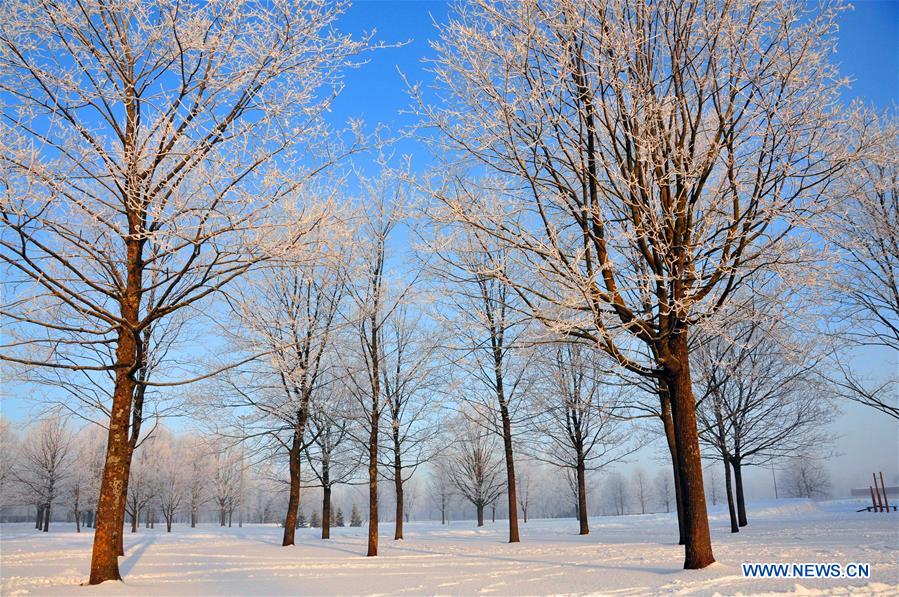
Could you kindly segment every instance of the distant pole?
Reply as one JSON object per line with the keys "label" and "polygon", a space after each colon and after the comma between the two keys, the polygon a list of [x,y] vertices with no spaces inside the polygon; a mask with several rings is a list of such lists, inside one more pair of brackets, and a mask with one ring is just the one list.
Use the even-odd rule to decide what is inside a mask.
{"label": "distant pole", "polygon": [[876,473],[871,473],[874,480],[874,487],[875,495],[877,499],[876,511],[880,512],[884,511],[883,508],[881,499],[880,490],[878,484]]}
{"label": "distant pole", "polygon": [[773,483],[774,485],[775,499],[779,499],[777,486],[776,479],[774,464],[772,462],[771,466]]}
{"label": "distant pole", "polygon": [[886,512],[890,512],[890,508],[887,496],[887,492],[885,484],[883,479],[882,470],[880,473],[880,481],[881,487],[883,491],[883,498],[886,510]]}

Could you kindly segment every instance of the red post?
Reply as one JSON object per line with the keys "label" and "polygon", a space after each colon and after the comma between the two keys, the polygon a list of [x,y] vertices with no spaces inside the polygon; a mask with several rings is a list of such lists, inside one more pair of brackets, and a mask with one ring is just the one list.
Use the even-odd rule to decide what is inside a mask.
{"label": "red post", "polygon": [[874,480],[874,489],[877,500],[875,511],[881,512],[885,511],[883,509],[876,473],[871,473]]}
{"label": "red post", "polygon": [[880,481],[881,487],[883,491],[883,498],[885,506],[886,512],[890,512],[890,508],[887,496],[887,492],[885,484],[883,479],[882,470],[880,473]]}
{"label": "red post", "polygon": [[875,498],[874,489],[871,485],[869,488],[871,494],[872,504],[872,508],[875,513],[877,510],[877,503]]}

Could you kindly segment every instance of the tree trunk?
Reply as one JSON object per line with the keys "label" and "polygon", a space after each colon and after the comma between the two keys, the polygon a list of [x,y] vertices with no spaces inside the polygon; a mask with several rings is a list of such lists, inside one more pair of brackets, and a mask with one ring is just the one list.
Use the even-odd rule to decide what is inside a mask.
{"label": "tree trunk", "polygon": [[[509,543],[520,542],[517,509],[517,496],[511,426],[510,417],[505,397],[501,375],[497,374],[497,392],[500,403],[500,410],[502,421],[504,450],[507,473],[507,489],[509,524]],[[495,502],[494,504],[494,522],[495,520]]]}
{"label": "tree trunk", "polygon": [[197,523],[197,507],[194,505],[192,505],[190,515],[190,524],[191,528],[195,528]]}
{"label": "tree trunk", "polygon": [[748,522],[745,504],[745,498],[742,475],[742,466],[741,459],[734,459],[732,462],[734,473],[734,479],[736,491],[736,501],[738,517],[738,523],[740,527],[747,526]]}
{"label": "tree trunk", "polygon": [[51,503],[48,502],[44,509],[43,532],[48,532],[49,528],[51,512]]}
{"label": "tree trunk", "polygon": [[323,489],[322,513],[321,532],[321,539],[330,539],[331,500],[331,487],[326,484]]}
{"label": "tree trunk", "polygon": [[441,524],[444,525],[446,524],[446,518],[445,511],[446,513],[445,499],[442,499],[441,506]]}
{"label": "tree trunk", "polygon": [[672,470],[674,481],[675,501],[678,523],[678,532],[679,534],[678,545],[685,545],[685,535],[683,515],[682,494],[682,490],[678,466],[676,441],[674,429],[674,425],[671,412],[671,405],[669,393],[664,386],[664,382],[660,382],[658,390],[661,408],[661,417],[668,447],[671,458]]}
{"label": "tree trunk", "polygon": [[[118,329],[115,361],[116,367],[112,402],[108,427],[107,447],[97,509],[97,522],[93,544],[89,584],[94,585],[110,580],[121,580],[118,564],[119,547],[123,527],[125,499],[123,492],[127,479],[127,467],[132,456],[128,434],[132,403],[136,386],[133,376],[139,364],[139,339],[135,330],[122,326]],[[145,238],[140,235],[141,222],[138,215],[128,208],[128,231],[131,236],[126,241],[126,255],[127,273],[125,291],[120,301],[121,319],[129,325],[136,325],[139,321],[143,268],[142,252]],[[129,115],[129,128],[136,122],[136,117]],[[133,131],[128,131],[129,138]]]}
{"label": "tree trunk", "polygon": [[393,432],[394,464],[394,478],[396,502],[395,521],[395,533],[394,540],[403,540],[404,497],[402,473],[402,463],[400,447],[399,429],[398,425],[393,425]]}
{"label": "tree trunk", "polygon": [[367,557],[377,556],[378,550],[378,463],[377,459],[379,417],[376,406],[371,413],[370,421],[369,456],[368,472],[369,482],[369,505],[368,544]]}
{"label": "tree trunk", "polygon": [[585,463],[583,458],[579,456],[577,465],[578,502],[577,506],[580,529],[579,532],[580,535],[588,535],[589,531],[587,502],[586,483],[586,476]]}
{"label": "tree trunk", "polygon": [[682,487],[682,504],[685,540],[685,569],[701,569],[714,562],[709,529],[702,474],[702,467],[695,408],[695,400],[692,391],[686,330],[669,338],[669,348],[673,361],[667,366],[667,378],[677,451],[677,461]]}
{"label": "tree trunk", "polygon": [[477,514],[477,526],[480,527],[484,526],[484,504],[476,504]]}
{"label": "tree trunk", "polygon": [[35,529],[39,531],[42,527],[43,521],[43,515],[44,505],[38,505],[36,508],[36,516]]}
{"label": "tree trunk", "polygon": [[297,437],[297,433],[295,432],[292,445],[289,451],[289,469],[290,483],[288,507],[284,527],[282,546],[295,545],[295,532],[298,522],[298,515],[300,500],[300,476],[301,472],[300,467],[300,448],[302,439]]}
{"label": "tree trunk", "polygon": [[727,459],[725,457],[723,461],[725,472],[725,487],[732,533],[738,533],[739,529],[733,495],[732,486],[730,465]]}

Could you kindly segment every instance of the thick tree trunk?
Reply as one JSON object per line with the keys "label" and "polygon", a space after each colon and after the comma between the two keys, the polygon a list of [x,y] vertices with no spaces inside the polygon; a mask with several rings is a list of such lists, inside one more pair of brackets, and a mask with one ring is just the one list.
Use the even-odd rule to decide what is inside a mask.
{"label": "thick tree trunk", "polygon": [[477,526],[480,527],[484,526],[484,504],[476,504],[477,514]]}
{"label": "thick tree trunk", "polygon": [[445,504],[445,500],[443,500],[441,504],[441,524],[444,525],[446,524],[446,514],[445,516],[446,509]]}
{"label": "thick tree trunk", "polygon": [[47,503],[44,509],[43,532],[48,532],[49,528],[51,512],[51,504]]}
{"label": "thick tree trunk", "polygon": [[666,381],[669,392],[677,453],[678,470],[682,486],[682,505],[685,536],[685,569],[702,569],[715,561],[712,551],[703,482],[701,458],[694,399],[690,375],[689,356],[686,330],[669,338],[669,349],[672,362],[668,363],[668,377]]}
{"label": "thick tree trunk", "polygon": [[727,496],[727,500],[732,533],[739,533],[739,528],[736,513],[732,488],[731,474],[730,465],[726,457],[723,461],[725,472],[725,488]]}
{"label": "thick tree trunk", "polygon": [[288,506],[284,526],[282,546],[295,545],[295,533],[298,521],[298,515],[300,500],[301,482],[300,475],[301,471],[300,466],[300,446],[301,439],[297,437],[295,432],[292,445],[289,451],[289,472],[290,482]]}
{"label": "thick tree trunk", "polygon": [[331,488],[329,485],[325,485],[323,489],[322,511],[321,534],[321,539],[330,539],[331,504]]}
{"label": "thick tree trunk", "polygon": [[191,507],[190,518],[190,524],[191,528],[195,528],[197,523],[197,514],[198,514],[196,505]]}
{"label": "thick tree trunk", "polygon": [[119,558],[124,556],[124,530],[126,522],[126,515],[128,491],[130,480],[130,471],[134,448],[129,440],[126,447],[127,455],[124,466],[121,500],[121,505],[117,515],[118,527],[122,530],[118,534],[118,540],[117,549]]}
{"label": "thick tree trunk", "polygon": [[[132,454],[128,435],[132,404],[136,384],[133,376],[139,364],[139,339],[135,330],[122,326],[118,331],[115,361],[116,365],[113,396],[108,427],[107,447],[97,509],[97,524],[94,536],[89,584],[97,584],[110,580],[121,580],[118,565],[120,540],[123,529],[125,499],[123,490],[127,481],[127,469]],[[131,211],[129,206],[128,221],[129,234],[133,235],[126,242],[127,275],[125,291],[120,302],[121,319],[129,325],[137,325],[139,318],[143,269],[142,251],[145,238],[139,235],[141,224],[139,217]],[[129,126],[137,120],[132,117],[129,121]]]}
{"label": "thick tree trunk", "polygon": [[36,508],[36,515],[35,530],[41,530],[43,523],[43,517],[44,505],[38,505]]}
{"label": "thick tree trunk", "polygon": [[668,447],[671,458],[672,471],[674,481],[675,501],[678,523],[679,545],[685,545],[685,536],[683,515],[682,492],[677,456],[677,449],[669,394],[662,381],[659,387],[659,394],[661,409],[661,417]]}
{"label": "thick tree trunk", "polygon": [[745,503],[745,498],[742,474],[742,464],[740,459],[734,459],[732,462],[734,473],[734,479],[736,491],[736,501],[738,517],[738,522],[739,526],[747,526],[748,522]]}
{"label": "thick tree trunk", "polygon": [[586,476],[585,463],[583,458],[579,456],[577,464],[577,470],[578,502],[577,506],[580,529],[579,532],[580,535],[589,535],[586,483]]}

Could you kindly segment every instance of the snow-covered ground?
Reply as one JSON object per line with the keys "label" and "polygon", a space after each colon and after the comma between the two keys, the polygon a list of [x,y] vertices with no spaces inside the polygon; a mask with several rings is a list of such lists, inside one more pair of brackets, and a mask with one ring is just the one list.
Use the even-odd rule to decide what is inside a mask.
{"label": "snow-covered ground", "polygon": [[[533,520],[522,526],[522,543],[507,544],[504,520],[477,530],[472,522],[456,521],[445,527],[431,522],[408,523],[404,542],[392,541],[392,524],[383,522],[379,557],[365,558],[365,528],[336,528],[328,541],[319,540],[316,529],[302,529],[297,547],[281,548],[278,527],[249,525],[241,529],[204,525],[194,530],[180,526],[168,535],[163,526],[126,535],[126,556],[119,560],[125,583],[106,583],[98,587],[79,587],[87,576],[92,534],[75,534],[72,525],[56,524],[49,534],[38,533],[28,524],[0,525],[0,594],[6,596],[23,594],[114,595],[409,594],[598,594],[635,595],[673,593],[694,595],[787,592],[810,594],[899,594],[899,515],[851,512],[851,504],[783,500],[750,506],[750,526],[737,535],[729,534],[726,513],[716,508],[711,517],[717,563],[701,571],[682,571],[682,549],[676,545],[673,514],[593,518],[590,536],[580,537],[573,519]],[[870,562],[871,579],[744,579],[740,562]]]}

